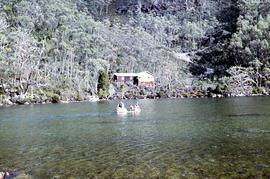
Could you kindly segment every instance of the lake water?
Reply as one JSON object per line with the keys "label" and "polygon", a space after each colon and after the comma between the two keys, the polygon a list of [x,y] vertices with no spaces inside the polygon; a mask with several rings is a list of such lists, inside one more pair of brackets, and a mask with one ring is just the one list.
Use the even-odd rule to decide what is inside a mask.
{"label": "lake water", "polygon": [[[270,177],[270,97],[245,97],[241,98],[211,99],[190,99],[138,100],[143,111],[135,116],[130,114],[120,116],[112,112],[118,101],[91,103],[57,104],[0,107],[0,171],[9,171],[15,175],[25,174],[39,178],[57,177],[61,178],[70,177],[81,178],[86,177],[105,178],[128,178],[173,177],[177,178],[204,177]],[[134,104],[136,101],[128,100],[124,104]]]}

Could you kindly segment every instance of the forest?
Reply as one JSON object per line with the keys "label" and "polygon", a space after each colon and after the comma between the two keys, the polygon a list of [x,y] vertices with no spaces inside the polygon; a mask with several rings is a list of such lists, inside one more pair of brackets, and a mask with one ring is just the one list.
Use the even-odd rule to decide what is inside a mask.
{"label": "forest", "polygon": [[[111,95],[110,88],[114,88],[109,81],[111,75],[115,72],[134,72],[149,71],[155,75],[155,93],[175,91],[209,90],[211,86],[217,93],[238,95],[269,94],[270,88],[270,2],[259,0],[41,0],[0,0],[0,104],[34,102],[32,103],[87,100],[91,95],[97,95],[103,98],[107,98]],[[98,83],[105,83],[106,88],[98,88]],[[99,80],[105,76],[106,80]]]}

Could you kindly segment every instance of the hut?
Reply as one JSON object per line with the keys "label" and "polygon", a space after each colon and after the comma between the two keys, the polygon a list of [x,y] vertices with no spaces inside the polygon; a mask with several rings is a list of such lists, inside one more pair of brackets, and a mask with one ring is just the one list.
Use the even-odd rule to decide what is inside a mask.
{"label": "hut", "polygon": [[147,71],[143,71],[145,72],[135,73],[114,73],[113,76],[113,81],[117,82],[119,84],[124,84],[141,85],[151,87],[155,86],[154,85],[154,75]]}

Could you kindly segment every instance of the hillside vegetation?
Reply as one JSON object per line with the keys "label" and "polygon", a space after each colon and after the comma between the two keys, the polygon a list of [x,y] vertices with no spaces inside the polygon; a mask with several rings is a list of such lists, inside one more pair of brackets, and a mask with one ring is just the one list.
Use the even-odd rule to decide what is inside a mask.
{"label": "hillside vegetation", "polygon": [[128,0],[8,0],[10,1],[0,0],[0,92],[2,103],[5,102],[4,95],[8,94],[10,100],[18,95],[27,94],[34,98],[42,96],[58,101],[58,97],[79,100],[85,99],[89,95],[97,94],[96,89],[100,72],[110,74],[117,72],[131,72],[150,71],[155,75],[157,88],[183,89],[187,88],[192,89],[201,88],[203,84],[221,84],[224,92],[239,94],[265,93],[269,90],[270,72],[269,65],[270,41],[270,3],[244,0]]}

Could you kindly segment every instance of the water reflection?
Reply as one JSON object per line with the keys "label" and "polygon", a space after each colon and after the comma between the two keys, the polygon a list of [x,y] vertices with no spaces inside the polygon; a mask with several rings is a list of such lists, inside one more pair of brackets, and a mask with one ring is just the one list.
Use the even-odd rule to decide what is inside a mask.
{"label": "water reflection", "polygon": [[[18,175],[23,173],[40,178],[57,177],[99,177],[104,178],[167,177],[175,177],[179,178],[188,177],[224,177],[228,178],[237,177],[269,177],[270,155],[269,111],[270,103],[270,98],[231,98],[229,99],[191,99],[169,100],[140,100],[140,105],[143,111],[137,115],[128,114],[121,117],[112,111],[118,103],[113,101],[98,103],[87,103],[21,106],[6,108],[0,108],[0,145],[5,147],[0,147],[0,169],[4,171],[10,171]],[[132,104],[136,101],[124,101],[126,105]]]}

